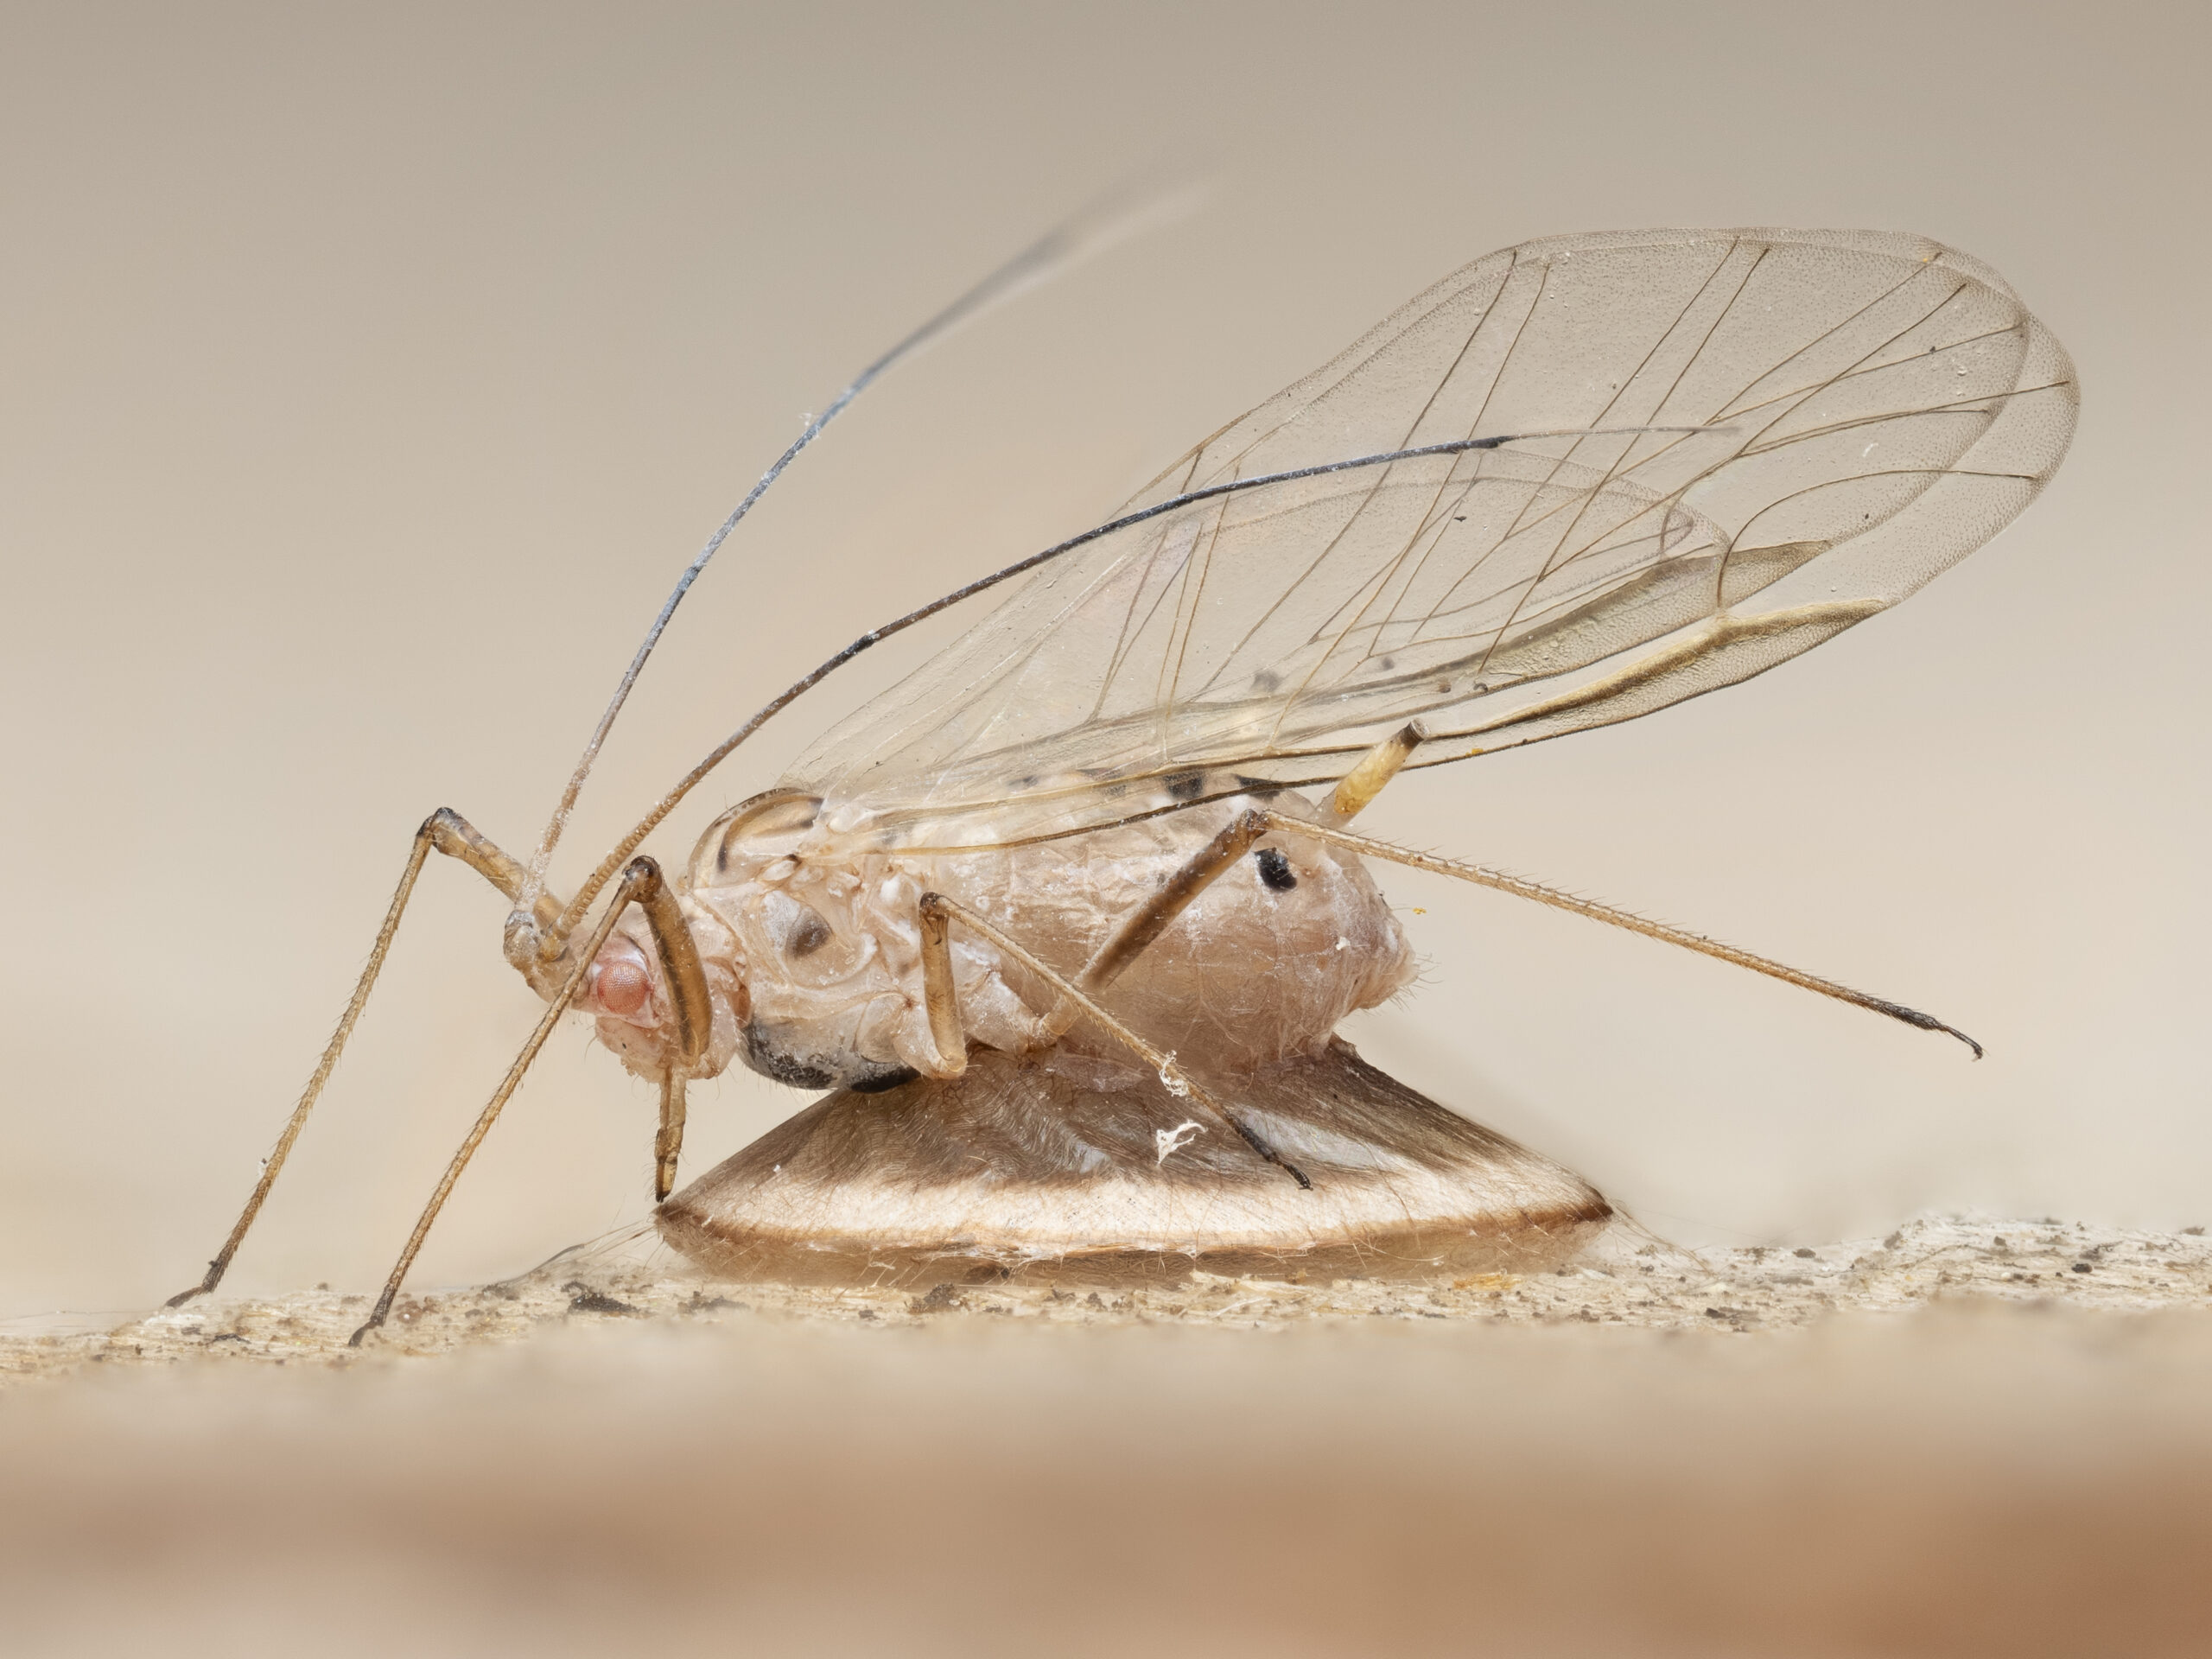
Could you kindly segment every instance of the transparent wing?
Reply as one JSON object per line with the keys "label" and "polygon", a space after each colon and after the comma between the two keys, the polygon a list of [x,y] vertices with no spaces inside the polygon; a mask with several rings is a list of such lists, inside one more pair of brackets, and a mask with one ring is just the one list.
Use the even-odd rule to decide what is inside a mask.
{"label": "transparent wing", "polygon": [[957,643],[817,742],[785,783],[824,798],[826,827],[899,846],[973,846],[1068,832],[1255,785],[1325,782],[1412,717],[1429,733],[1412,764],[1435,764],[1630,718],[1761,672],[1901,599],[2002,529],[2055,470],[2072,434],[2077,396],[2064,351],[1986,266],[1926,239],[1893,233],[1761,231],[1615,233],[1535,242],[1484,258],[1418,297],[1338,359],[1196,448],[1130,505],[1150,505],[1223,482],[1454,440],[1522,435],[1503,446],[1270,484],[1176,508],[1047,564]]}

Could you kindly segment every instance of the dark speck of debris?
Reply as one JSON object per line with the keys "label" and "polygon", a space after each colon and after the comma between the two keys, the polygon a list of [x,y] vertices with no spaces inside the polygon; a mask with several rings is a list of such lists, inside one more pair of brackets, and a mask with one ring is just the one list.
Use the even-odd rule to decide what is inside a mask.
{"label": "dark speck of debris", "polygon": [[1084,1300],[1087,1306],[1096,1309],[1104,1309],[1105,1304],[1094,1290],[1087,1294]]}
{"label": "dark speck of debris", "polygon": [[243,1344],[246,1340],[244,1337],[236,1333],[226,1332],[218,1334],[209,1339],[211,1344],[228,1342]]}
{"label": "dark speck of debris", "polygon": [[2200,1236],[2205,1235],[2206,1230],[2202,1225],[2193,1225],[2181,1230],[2183,1236]]}
{"label": "dark speck of debris", "polygon": [[1903,1235],[1901,1230],[1892,1232],[1883,1240],[1884,1248],[1892,1249],[1897,1248],[1903,1241]]}
{"label": "dark speck of debris", "polygon": [[2072,1264],[2071,1269],[2074,1273],[2087,1274],[2093,1271],[2092,1264],[2085,1261],[2078,1261]]}
{"label": "dark speck of debris", "polygon": [[1816,1253],[1811,1248],[1800,1247],[1792,1251],[1793,1255],[1801,1259],[1815,1259]]}
{"label": "dark speck of debris", "polygon": [[874,1309],[863,1307],[858,1311],[858,1319],[863,1321],[876,1321],[879,1317]]}
{"label": "dark speck of debris", "polygon": [[931,1313],[957,1306],[959,1303],[958,1294],[953,1285],[941,1281],[925,1295],[910,1302],[909,1312],[915,1314]]}
{"label": "dark speck of debris", "polygon": [[1261,881],[1270,890],[1282,892],[1293,890],[1298,886],[1297,877],[1282,852],[1272,848],[1262,848],[1255,854]]}
{"label": "dark speck of debris", "polygon": [[642,1313],[639,1308],[579,1283],[573,1281],[563,1287],[572,1294],[569,1309],[570,1313],[638,1316]]}

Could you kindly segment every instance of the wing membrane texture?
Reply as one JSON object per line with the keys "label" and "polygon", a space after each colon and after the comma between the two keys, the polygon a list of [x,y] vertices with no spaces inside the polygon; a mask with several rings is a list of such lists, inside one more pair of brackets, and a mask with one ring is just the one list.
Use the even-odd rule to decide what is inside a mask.
{"label": "wing membrane texture", "polygon": [[1459,439],[1512,437],[1500,448],[1409,460],[1248,489],[1173,510],[1046,565],[952,646],[822,738],[785,782],[825,798],[825,828],[894,846],[974,846],[1069,832],[1249,787],[1329,781],[1409,718],[1430,733],[1413,763],[1434,764],[1630,718],[1762,671],[1900,600],[2008,524],[2059,464],[2075,423],[2074,372],[2060,346],[1986,265],[1924,238],[1889,233],[1752,231],[1602,234],[1535,242],[1484,257],[1421,295],[1334,360],[1195,448],[1129,505],[1146,507],[1212,485]]}

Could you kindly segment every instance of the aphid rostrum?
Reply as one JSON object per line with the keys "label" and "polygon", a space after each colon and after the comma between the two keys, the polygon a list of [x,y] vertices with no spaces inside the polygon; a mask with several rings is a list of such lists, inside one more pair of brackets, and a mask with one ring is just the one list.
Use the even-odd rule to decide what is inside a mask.
{"label": "aphid rostrum", "polygon": [[[440,1206],[542,1045],[571,1008],[661,1094],[654,1195],[662,1236],[711,1268],[790,1276],[1128,1269],[1177,1261],[1262,1271],[1421,1273],[1559,1259],[1607,1220],[1605,1201],[1578,1177],[1395,1084],[1332,1036],[1344,1016],[1394,995],[1409,977],[1408,945],[1364,861],[1394,861],[1486,885],[1685,946],[1968,1043],[1940,1020],[1759,957],[1476,866],[1381,843],[1347,827],[1396,774],[1633,718],[1758,674],[1891,607],[2010,523],[2063,459],[2078,401],[2066,353],[1987,266],[1923,238],[1875,232],[1615,232],[1535,241],[1487,257],[1420,295],[1333,361],[1198,445],[1112,519],[863,636],[749,719],[659,801],[564,903],[546,884],[552,850],[601,742],[676,604],[754,499],[857,393],[905,354],[1069,253],[1074,237],[1048,238],[870,367],[784,454],[686,570],[620,685],[530,862],[516,861],[448,810],[425,821],[355,994],[227,1243],[188,1297],[216,1287],[359,1016],[429,852],[458,857],[512,899],[504,951],[549,1007],[444,1175],[362,1330],[381,1323]],[[861,650],[979,591],[1020,576],[1022,584],[957,642],[819,739],[778,785],[717,817],[676,879],[636,849],[693,788],[766,721]],[[687,1082],[741,1061],[793,1086],[835,1091],[677,1194]]]}

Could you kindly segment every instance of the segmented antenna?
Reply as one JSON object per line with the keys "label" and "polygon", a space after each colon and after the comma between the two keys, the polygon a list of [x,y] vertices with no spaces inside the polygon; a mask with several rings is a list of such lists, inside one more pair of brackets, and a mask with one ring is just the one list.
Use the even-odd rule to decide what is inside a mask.
{"label": "segmented antenna", "polygon": [[801,432],[717,528],[678,578],[619,683],[533,852],[517,901],[518,913],[526,918],[543,889],[550,861],[607,734],[670,620],[694,582],[753,505],[791,463],[859,395],[896,365],[978,315],[1125,237],[1188,208],[1196,193],[1187,187],[1180,192],[1120,190],[1051,232],[978,283],[865,368]]}

